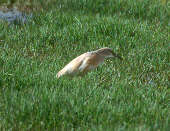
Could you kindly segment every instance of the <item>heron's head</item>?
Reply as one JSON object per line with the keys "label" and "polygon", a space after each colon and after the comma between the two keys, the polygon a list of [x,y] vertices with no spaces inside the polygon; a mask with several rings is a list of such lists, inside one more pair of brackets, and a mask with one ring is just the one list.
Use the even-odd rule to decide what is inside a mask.
{"label": "heron's head", "polygon": [[105,58],[109,58],[116,57],[120,59],[121,60],[122,60],[122,56],[121,58],[119,55],[115,54],[111,48],[105,47],[104,48],[98,49],[96,52],[101,55],[105,57]]}

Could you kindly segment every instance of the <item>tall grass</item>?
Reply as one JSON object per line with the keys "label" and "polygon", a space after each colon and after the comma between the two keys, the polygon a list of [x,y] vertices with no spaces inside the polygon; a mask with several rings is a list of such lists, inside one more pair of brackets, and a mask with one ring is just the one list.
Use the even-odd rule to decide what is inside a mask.
{"label": "tall grass", "polygon": [[[170,118],[169,105],[169,88],[170,84],[169,69],[169,59],[170,55],[169,48],[169,38],[168,13],[167,6],[153,0],[132,1],[130,0],[125,1],[121,0],[98,0],[94,1],[86,0],[72,0],[54,1],[54,0],[45,5],[42,0],[42,11],[34,13],[34,18],[28,24],[21,26],[9,26],[4,22],[0,21],[0,129],[5,130],[69,130],[73,129],[78,130],[168,130]],[[124,60],[120,61],[116,59],[110,60],[106,60],[104,64],[83,78],[75,78],[72,80],[66,78],[56,79],[56,74],[62,67],[75,57],[82,53],[100,48],[105,46],[109,47],[122,56]],[[33,0],[32,6],[36,5]]]}

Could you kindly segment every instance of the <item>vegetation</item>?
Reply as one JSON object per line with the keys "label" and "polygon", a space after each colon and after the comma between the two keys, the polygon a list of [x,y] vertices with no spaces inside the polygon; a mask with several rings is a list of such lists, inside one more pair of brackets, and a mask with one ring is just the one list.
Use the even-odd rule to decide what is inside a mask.
{"label": "vegetation", "polygon": [[[0,129],[5,130],[69,130],[73,129],[78,130],[168,130],[170,123],[169,94],[170,80],[170,70],[169,72],[170,56],[169,45],[170,39],[168,3],[164,3],[154,0],[79,0],[46,0],[48,1],[38,0],[28,1],[24,3],[20,0],[17,0],[11,5],[16,6],[20,9],[25,8],[27,4],[30,5],[29,12],[31,9],[34,13],[34,17],[28,24],[22,25],[13,25],[9,26],[6,22],[0,20]],[[83,78],[75,78],[72,80],[65,78],[57,79],[56,74],[62,67],[75,57],[82,53],[100,48],[106,46],[111,48],[123,57],[123,61],[116,59],[108,60],[101,66]],[[0,5],[10,5],[10,2],[5,2]]]}

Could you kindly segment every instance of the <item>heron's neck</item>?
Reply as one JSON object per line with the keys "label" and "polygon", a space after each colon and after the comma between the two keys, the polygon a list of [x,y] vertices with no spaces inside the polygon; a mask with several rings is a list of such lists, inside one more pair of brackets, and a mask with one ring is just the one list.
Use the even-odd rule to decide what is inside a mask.
{"label": "heron's neck", "polygon": [[103,55],[97,51],[92,51],[92,53],[96,54],[99,58],[104,59],[108,57],[104,55]]}

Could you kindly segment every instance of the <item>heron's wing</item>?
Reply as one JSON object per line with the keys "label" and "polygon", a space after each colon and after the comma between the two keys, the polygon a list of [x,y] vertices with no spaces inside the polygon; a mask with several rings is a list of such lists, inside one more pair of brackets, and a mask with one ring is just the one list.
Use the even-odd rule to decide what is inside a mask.
{"label": "heron's wing", "polygon": [[80,73],[85,74],[87,72],[92,70],[96,68],[100,62],[100,59],[99,61],[96,54],[88,53],[90,54],[87,54],[85,58],[79,68],[80,72]]}
{"label": "heron's wing", "polygon": [[69,75],[73,75],[79,72],[79,68],[83,62],[84,58],[85,60],[86,54],[86,53],[83,54],[77,57],[70,62],[61,70],[57,73],[57,77],[61,77],[60,76],[68,74]]}

